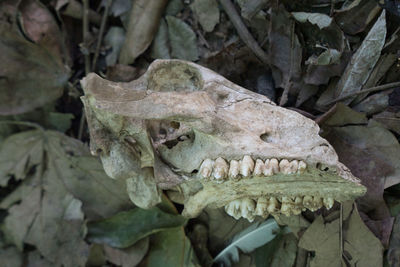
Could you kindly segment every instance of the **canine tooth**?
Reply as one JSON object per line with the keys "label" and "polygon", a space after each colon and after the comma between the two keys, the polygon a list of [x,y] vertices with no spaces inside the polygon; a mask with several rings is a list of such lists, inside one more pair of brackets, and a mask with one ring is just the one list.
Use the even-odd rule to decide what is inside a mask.
{"label": "canine tooth", "polygon": [[241,216],[241,207],[242,201],[240,200],[234,200],[229,203],[229,204],[225,206],[225,210],[227,213],[228,214],[238,220]]}
{"label": "canine tooth", "polygon": [[245,157],[244,155],[242,162],[241,160],[240,172],[243,177],[247,177],[250,176],[254,168],[254,162],[252,158],[250,156],[246,155]]}
{"label": "canine tooth", "polygon": [[299,164],[298,160],[294,160],[290,162],[289,169],[289,174],[293,174],[297,172],[298,168],[298,164]]}
{"label": "canine tooth", "polygon": [[230,163],[229,171],[228,173],[229,177],[234,178],[236,178],[238,176],[239,172],[239,162],[236,160],[231,160]]}
{"label": "canine tooth", "polygon": [[290,172],[290,164],[288,160],[286,159],[282,159],[279,163],[279,169],[281,173],[285,174],[289,174]]}
{"label": "canine tooth", "polygon": [[298,166],[298,168],[297,173],[301,174],[305,172],[307,165],[304,161],[299,161]]}
{"label": "canine tooth", "polygon": [[326,198],[324,198],[323,201],[324,206],[325,206],[328,210],[332,208],[334,204],[334,199],[330,197]]}
{"label": "canine tooth", "polygon": [[269,206],[268,204],[267,211],[270,213],[274,213],[278,207],[278,203],[279,204],[276,198],[274,197],[270,197],[269,202]]}
{"label": "canine tooth", "polygon": [[256,207],[255,211],[255,215],[257,215],[266,218],[268,215],[267,210],[268,202],[267,198],[263,197],[259,197],[261,198],[258,198]]}
{"label": "canine tooth", "polygon": [[270,159],[269,163],[271,167],[274,174],[279,173],[279,161],[277,159],[273,158],[271,159]]}
{"label": "canine tooth", "polygon": [[265,169],[265,165],[263,161],[259,159],[257,159],[255,165],[253,175],[256,176],[261,176],[263,173]]}
{"label": "canine tooth", "polygon": [[200,177],[204,178],[208,178],[211,175],[214,163],[214,161],[210,159],[205,159],[202,164],[201,163],[199,174],[200,172]]}
{"label": "canine tooth", "polygon": [[255,204],[254,200],[253,200],[249,198],[244,198],[243,200],[242,198],[241,209],[241,213],[242,217],[247,219],[251,222],[253,221],[255,216],[254,217]]}
{"label": "canine tooth", "polygon": [[223,158],[220,157],[215,160],[214,167],[213,175],[215,179],[220,180],[225,179],[228,172],[229,167],[227,163]]}

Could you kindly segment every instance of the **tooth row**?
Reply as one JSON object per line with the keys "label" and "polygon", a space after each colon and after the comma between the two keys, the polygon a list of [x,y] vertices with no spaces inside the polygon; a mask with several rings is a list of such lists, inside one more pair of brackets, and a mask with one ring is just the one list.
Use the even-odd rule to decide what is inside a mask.
{"label": "tooth row", "polygon": [[289,174],[299,173],[298,174],[304,173],[307,167],[306,163],[303,161],[294,160],[290,161],[286,159],[278,160],[274,158],[265,160],[256,159],[255,163],[251,156],[245,155],[241,161],[231,160],[229,165],[226,160],[220,157],[215,160],[205,159],[201,165],[200,168],[199,174],[201,178],[211,178],[221,182],[228,177],[234,179],[241,177],[260,176],[271,176],[278,173]]}
{"label": "tooth row", "polygon": [[251,223],[254,219],[256,215],[265,218],[270,214],[276,214],[280,213],[287,216],[294,215],[298,215],[307,209],[315,211],[324,206],[328,209],[332,208],[335,199],[328,197],[324,198],[313,196],[306,196],[302,197],[298,196],[296,197],[259,197],[256,201],[250,198],[236,199],[225,206],[225,210],[227,214],[237,219],[242,217],[248,219]]}

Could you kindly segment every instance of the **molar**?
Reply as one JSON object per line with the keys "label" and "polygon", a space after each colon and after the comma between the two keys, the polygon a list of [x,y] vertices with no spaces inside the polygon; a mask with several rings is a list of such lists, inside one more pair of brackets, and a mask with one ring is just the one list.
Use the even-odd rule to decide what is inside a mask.
{"label": "molar", "polygon": [[294,160],[290,162],[289,167],[289,174],[295,174],[297,172],[299,163],[298,160]]}
{"label": "molar", "polygon": [[267,207],[268,205],[268,199],[265,197],[261,197],[259,198],[258,198],[256,207],[255,211],[255,215],[256,215],[260,216],[264,218],[268,217]]}
{"label": "molar", "polygon": [[242,217],[248,219],[250,223],[251,222],[253,221],[255,217],[254,213],[255,207],[255,201],[249,198],[245,198],[241,200],[241,207],[240,205],[241,211],[241,215]]}
{"label": "molar", "polygon": [[243,177],[247,177],[250,176],[254,169],[254,162],[253,160],[250,156],[246,155],[245,157],[244,155],[242,162],[241,160],[240,169],[240,173]]}
{"label": "molar", "polygon": [[259,159],[257,159],[255,165],[253,175],[256,176],[260,176],[264,173],[265,167],[265,165],[263,161]]}
{"label": "molar", "polygon": [[308,208],[312,206],[312,202],[313,200],[312,196],[304,196],[303,201],[303,206],[310,209],[311,208]]}
{"label": "molar", "polygon": [[334,204],[334,199],[330,197],[326,198],[324,198],[323,201],[324,206],[325,206],[328,210],[332,208]]}
{"label": "molar", "polygon": [[301,174],[304,173],[307,167],[307,165],[304,161],[300,161],[299,160],[298,165],[297,173]]}
{"label": "molar", "polygon": [[230,164],[228,175],[231,178],[236,178],[238,176],[239,172],[239,162],[236,160],[232,160],[231,159]]}
{"label": "molar", "polygon": [[213,174],[214,178],[221,181],[227,177],[229,167],[227,163],[223,158],[220,157],[216,159],[214,165],[214,169]]}
{"label": "molar", "polygon": [[279,163],[279,169],[281,173],[285,174],[289,174],[290,172],[290,164],[288,160],[286,159],[282,159]]}
{"label": "molar", "polygon": [[270,197],[269,202],[269,206],[268,204],[267,211],[270,213],[275,213],[276,209],[278,208],[279,204],[276,198],[274,197]]}
{"label": "molar", "polygon": [[210,159],[205,159],[202,164],[201,164],[199,173],[201,178],[207,178],[211,175],[214,163],[214,161]]}
{"label": "molar", "polygon": [[233,217],[237,220],[241,217],[241,207],[242,201],[240,200],[234,200],[229,203],[229,204],[225,206],[225,210],[227,213],[229,215]]}
{"label": "molar", "polygon": [[277,159],[273,158],[271,159],[270,159],[269,163],[271,167],[274,174],[279,173],[279,161]]}
{"label": "molar", "polygon": [[304,206],[309,209],[309,210],[313,212],[317,210],[322,207],[322,198],[318,197],[305,196],[303,202]]}
{"label": "molar", "polygon": [[282,197],[281,213],[287,216],[290,216],[293,206],[292,199],[291,199],[288,197]]}

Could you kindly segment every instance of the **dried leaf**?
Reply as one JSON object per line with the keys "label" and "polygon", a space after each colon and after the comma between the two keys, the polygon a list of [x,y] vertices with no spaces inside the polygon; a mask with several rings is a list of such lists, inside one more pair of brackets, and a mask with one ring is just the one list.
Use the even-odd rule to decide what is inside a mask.
{"label": "dried leaf", "polygon": [[41,106],[58,98],[62,95],[64,85],[66,84],[69,76],[69,72],[61,62],[60,58],[53,57],[46,49],[23,38],[21,34],[14,31],[3,23],[0,26],[0,93],[0,115],[20,114]]}
{"label": "dried leaf", "polygon": [[35,43],[49,51],[53,58],[60,61],[59,64],[63,64],[63,60],[69,64],[71,63],[68,51],[65,45],[66,41],[63,33],[59,27],[56,20],[50,11],[38,0],[23,0],[19,6],[19,9],[21,14],[20,18],[21,28],[26,36]]}
{"label": "dried leaf", "polygon": [[378,14],[381,9],[376,1],[370,0],[357,0],[351,2],[351,4],[338,11],[336,11],[334,17],[337,24],[341,27],[343,31],[350,35],[354,35],[361,32],[365,30],[368,25]]}
{"label": "dried leaf", "polygon": [[364,100],[353,107],[354,110],[365,113],[367,115],[372,115],[380,112],[386,109],[389,105],[389,94],[393,91],[385,91],[383,92],[377,93],[370,96],[365,99]]}
{"label": "dried leaf", "polygon": [[88,228],[88,239],[93,242],[98,243],[103,243],[116,248],[126,248],[132,245],[141,239],[149,235],[166,229],[178,227],[184,225],[187,220],[179,215],[172,215],[164,212],[154,206],[153,208],[146,210],[138,208],[128,211],[119,213],[109,218],[99,221],[89,223]]}
{"label": "dried leaf", "polygon": [[296,237],[292,234],[288,234],[284,235],[279,235],[273,240],[267,244],[260,248],[255,251],[255,259],[257,267],[272,267],[289,266],[293,266],[296,258],[297,246],[297,241]]}
{"label": "dried leaf", "polygon": [[[363,266],[382,266],[382,260],[383,248],[380,242],[367,228],[362,221],[356,209],[354,209],[348,219],[344,217],[343,228],[343,246],[344,254],[349,262],[350,266],[358,265]],[[311,258],[310,267],[324,266],[329,267],[342,266],[342,256],[340,252],[339,232],[340,228],[339,219],[337,219],[332,222],[325,222],[320,215],[305,232],[299,241],[299,246],[310,251],[315,251],[315,257]]]}
{"label": "dried leaf", "polygon": [[190,6],[195,16],[198,20],[204,31],[209,32],[213,31],[214,27],[218,24],[220,17],[220,15],[217,1],[215,0],[198,0],[193,2]]}
{"label": "dried leaf", "polygon": [[400,264],[400,214],[397,214],[394,225],[393,224],[393,229],[390,240],[389,248],[386,256],[389,263],[389,266],[399,266]]}
{"label": "dried leaf", "polygon": [[168,26],[168,34],[170,42],[171,50],[171,54],[172,58],[185,59],[185,60],[194,61],[199,58],[197,47],[196,35],[192,30],[189,25],[177,18],[171,16],[167,16],[166,19]]}
{"label": "dried leaf", "polygon": [[[380,16],[365,38],[361,45],[353,56],[349,64],[346,68],[336,88],[336,97],[341,97],[354,92],[360,91],[367,80],[372,70],[379,58],[383,46],[385,42],[386,32],[386,27],[385,10],[383,10]],[[355,97],[351,97],[342,102],[349,104]]]}
{"label": "dried leaf", "polygon": [[138,0],[133,2],[132,8],[128,25],[126,37],[119,56],[119,63],[124,64],[130,64],[134,62],[136,58],[144,52],[151,43],[158,29],[161,16],[168,1],[166,0]]}
{"label": "dried leaf", "polygon": [[274,67],[272,68],[275,82],[277,87],[286,88],[289,82],[299,78],[301,74],[302,49],[297,36],[294,31],[294,22],[291,18],[290,14],[286,11],[282,4],[278,7],[274,7],[271,13],[271,19],[269,35],[269,54],[271,63]]}
{"label": "dried leaf", "polygon": [[104,38],[104,43],[109,47],[111,47],[111,51],[107,54],[106,59],[107,66],[111,66],[115,64],[116,64],[118,57],[125,39],[125,32],[123,28],[121,27],[117,27],[113,26],[115,27],[110,27],[110,28]]}
{"label": "dried leaf", "polygon": [[388,129],[400,135],[400,112],[390,111],[391,110],[386,110],[374,116],[373,119],[378,122],[385,126]]}
{"label": "dried leaf", "polygon": [[0,252],[1,266],[4,267],[11,267],[22,266],[23,260],[21,253],[14,247],[10,247],[6,248],[3,248],[5,249],[0,248]]}
{"label": "dried leaf", "polygon": [[143,238],[130,247],[125,249],[120,249],[114,248],[104,245],[104,249],[105,255],[108,261],[118,266],[126,267],[135,266],[140,263],[148,251],[149,247],[149,238]]}

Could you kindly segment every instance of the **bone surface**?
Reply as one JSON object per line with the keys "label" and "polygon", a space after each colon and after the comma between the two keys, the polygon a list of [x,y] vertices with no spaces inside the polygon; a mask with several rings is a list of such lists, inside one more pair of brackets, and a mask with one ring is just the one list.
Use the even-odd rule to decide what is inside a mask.
{"label": "bone surface", "polygon": [[[89,74],[81,82],[85,95],[81,98],[84,104],[91,138],[91,151],[100,149],[106,172],[116,179],[129,179],[131,187],[129,193],[133,202],[145,207],[155,206],[160,200],[161,190],[180,187],[185,200],[183,215],[189,217],[198,216],[205,207],[215,208],[224,207],[236,218],[242,218],[241,199],[257,200],[265,197],[268,201],[267,212],[276,213],[284,212],[291,215],[309,206],[313,210],[323,205],[330,207],[333,201],[341,202],[354,199],[364,194],[366,190],[344,165],[338,161],[338,157],[332,146],[318,134],[320,130],[316,123],[296,112],[276,105],[266,97],[247,90],[229,81],[212,71],[196,64],[180,60],[155,60],[141,78],[128,83],[118,83],[105,80],[95,74]],[[121,155],[110,153],[116,142],[128,152]],[[143,187],[153,188],[157,194],[143,196]],[[278,197],[289,197],[293,201],[286,204],[278,202]],[[251,209],[247,209],[243,215],[252,220]],[[297,195],[303,199],[302,205],[295,205]],[[255,209],[253,213],[261,213],[263,205],[258,209],[254,201]],[[121,168],[116,162],[123,162],[125,166]],[[323,171],[315,166],[324,166]],[[123,140],[136,140],[129,143]]]}

